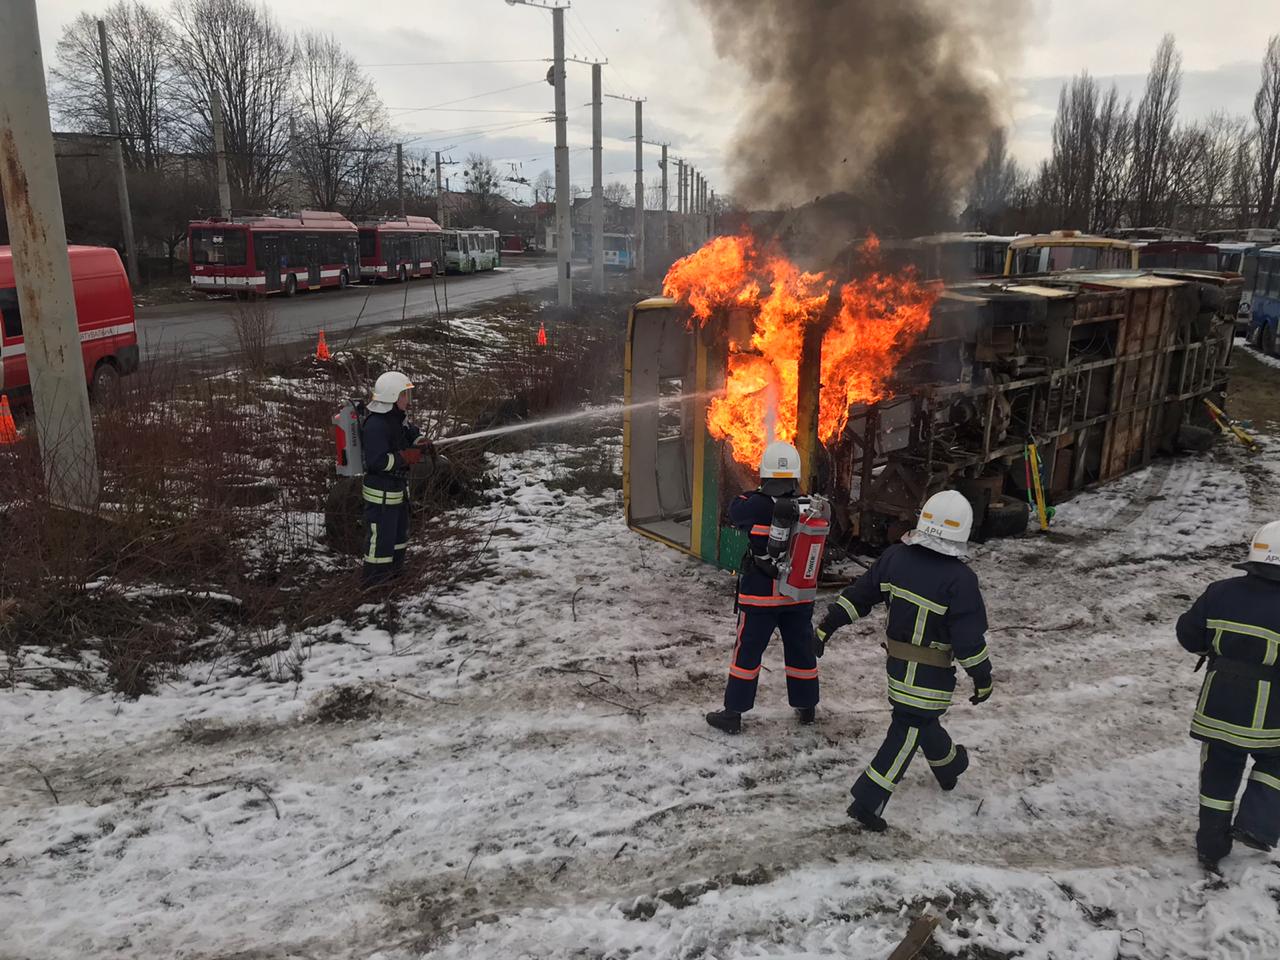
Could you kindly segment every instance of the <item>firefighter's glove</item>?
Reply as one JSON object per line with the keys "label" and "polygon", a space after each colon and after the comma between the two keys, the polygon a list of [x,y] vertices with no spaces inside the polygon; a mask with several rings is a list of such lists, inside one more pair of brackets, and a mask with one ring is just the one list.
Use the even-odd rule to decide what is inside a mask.
{"label": "firefighter's glove", "polygon": [[970,704],[977,705],[983,703],[990,699],[993,691],[993,679],[986,679],[986,687],[979,686],[979,682],[975,681],[974,686],[975,693],[970,698]]}
{"label": "firefighter's glove", "polygon": [[821,659],[825,652],[826,643],[829,633],[820,627],[815,627],[813,633],[813,651],[816,659]]}
{"label": "firefighter's glove", "polygon": [[424,454],[424,449],[416,447],[399,451],[399,456],[406,465],[416,465],[422,461]]}

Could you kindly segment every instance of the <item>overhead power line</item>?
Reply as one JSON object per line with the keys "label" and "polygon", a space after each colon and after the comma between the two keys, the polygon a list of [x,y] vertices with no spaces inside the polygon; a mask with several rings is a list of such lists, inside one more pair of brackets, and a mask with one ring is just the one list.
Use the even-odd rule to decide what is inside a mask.
{"label": "overhead power line", "polygon": [[537,85],[545,84],[545,79],[540,79],[510,86],[428,106],[403,109],[399,116],[404,116],[410,113],[428,111],[475,100]]}
{"label": "overhead power line", "polygon": [[448,60],[386,63],[358,64],[361,69],[402,67],[417,67],[465,65],[486,65],[551,62],[549,58],[525,58],[521,59],[473,60]]}

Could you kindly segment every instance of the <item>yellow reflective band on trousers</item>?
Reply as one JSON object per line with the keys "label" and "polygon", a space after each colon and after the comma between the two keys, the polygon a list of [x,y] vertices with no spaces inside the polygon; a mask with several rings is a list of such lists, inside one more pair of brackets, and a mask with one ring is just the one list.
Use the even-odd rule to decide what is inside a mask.
{"label": "yellow reflective band on trousers", "polygon": [[1270,787],[1280,792],[1280,778],[1271,775],[1260,771],[1255,770],[1250,773],[1249,779]]}
{"label": "yellow reflective band on trousers", "polygon": [[376,554],[378,538],[378,523],[371,523],[369,526],[369,546],[364,561],[370,564],[387,564],[393,562],[393,557],[380,557]]}
{"label": "yellow reflective band on trousers", "polygon": [[1234,801],[1227,801],[1211,798],[1201,794],[1199,797],[1199,801],[1202,806],[1212,809],[1231,813],[1234,809]]}
{"label": "yellow reflective band on trousers", "polygon": [[1280,728],[1264,728],[1244,727],[1228,723],[1208,716],[1198,710],[1193,717],[1191,728],[1193,733],[1248,750],[1280,749]]}
{"label": "yellow reflective band on trousers", "polygon": [[910,758],[915,749],[919,735],[918,727],[910,727],[903,745],[890,768],[884,776],[879,773],[869,764],[866,771],[869,778],[890,793],[894,792],[896,785],[896,780],[900,774],[904,765]]}
{"label": "yellow reflective band on trousers", "polygon": [[394,492],[383,491],[363,485],[362,490],[363,499],[367,502],[378,505],[396,506],[405,503],[406,494],[402,491]]}
{"label": "yellow reflective band on trousers", "polygon": [[950,750],[946,757],[938,760],[927,760],[931,767],[942,767],[947,765],[956,759],[957,755],[956,745],[953,742]]}

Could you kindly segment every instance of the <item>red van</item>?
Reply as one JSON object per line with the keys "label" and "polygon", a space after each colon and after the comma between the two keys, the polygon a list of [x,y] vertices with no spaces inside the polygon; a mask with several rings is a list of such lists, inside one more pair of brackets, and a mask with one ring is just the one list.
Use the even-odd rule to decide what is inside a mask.
{"label": "red van", "polygon": [[[86,379],[96,396],[111,389],[122,375],[138,370],[139,356],[133,300],[126,272],[117,252],[109,247],[69,246],[68,250]],[[13,393],[30,387],[11,247],[0,245],[0,392]]]}

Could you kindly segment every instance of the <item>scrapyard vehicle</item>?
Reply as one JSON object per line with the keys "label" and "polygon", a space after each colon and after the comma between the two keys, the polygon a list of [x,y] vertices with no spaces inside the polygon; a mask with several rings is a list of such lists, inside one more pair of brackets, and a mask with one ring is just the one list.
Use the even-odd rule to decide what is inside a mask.
{"label": "scrapyard vehicle", "polygon": [[[1237,275],[1082,272],[948,286],[932,307],[927,329],[894,370],[886,398],[852,408],[840,434],[809,452],[799,436],[808,490],[833,502],[833,541],[878,546],[893,542],[913,524],[919,507],[932,494],[949,487],[962,490],[975,507],[975,529],[988,536],[1019,532],[1027,526],[1027,442],[1037,444],[1045,493],[1051,502],[1146,465],[1158,454],[1202,446],[1211,426],[1203,398],[1222,405],[1241,281]],[[725,385],[730,341],[744,342],[732,310],[699,328],[673,299],[655,298],[636,304],[630,315],[625,372],[627,404],[658,402],[628,413],[624,426],[624,501],[628,526],[637,532],[731,570],[744,552],[744,535],[722,522],[729,498],[754,484],[754,476],[707,427],[708,395]],[[817,408],[819,391],[833,387],[801,376],[799,406]]]}
{"label": "scrapyard vehicle", "polygon": [[1009,277],[1060,272],[1071,270],[1120,270],[1139,269],[1139,246],[1126,240],[1091,235],[1072,230],[1057,230],[1047,234],[1020,236],[1010,242],[1005,263],[1004,275]]}

